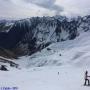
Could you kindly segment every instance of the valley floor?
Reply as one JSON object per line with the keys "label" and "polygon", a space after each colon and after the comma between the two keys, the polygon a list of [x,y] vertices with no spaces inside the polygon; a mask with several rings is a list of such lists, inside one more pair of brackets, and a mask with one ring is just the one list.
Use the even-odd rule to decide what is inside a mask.
{"label": "valley floor", "polygon": [[[56,67],[46,67],[36,68],[38,67],[34,68],[27,69],[17,70],[13,70],[5,72],[4,71],[0,71],[0,89],[3,87],[9,87],[11,88],[16,87],[19,89],[9,89],[11,90],[90,90],[90,86],[83,86],[84,82],[84,73],[86,69],[87,68],[78,68],[70,66],[60,66],[62,67],[58,66],[59,67],[54,66]],[[89,74],[90,76],[90,68],[88,68]],[[8,90],[8,89],[1,89],[3,90]]]}

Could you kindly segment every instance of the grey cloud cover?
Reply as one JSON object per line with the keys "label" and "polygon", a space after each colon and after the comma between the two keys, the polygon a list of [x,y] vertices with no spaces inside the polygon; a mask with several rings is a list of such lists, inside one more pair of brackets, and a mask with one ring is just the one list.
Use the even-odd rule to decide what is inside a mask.
{"label": "grey cloud cover", "polygon": [[55,4],[56,0],[24,0],[24,1],[35,4],[39,6],[47,9],[56,11],[57,12],[62,12],[63,11],[63,7],[60,6]]}
{"label": "grey cloud cover", "polygon": [[85,15],[90,14],[90,0],[0,0],[0,17],[8,17],[6,18],[10,17],[19,18],[23,18],[35,16],[40,16],[47,15],[52,16],[56,14],[61,15],[68,15],[66,16],[71,15],[71,16],[76,15]]}

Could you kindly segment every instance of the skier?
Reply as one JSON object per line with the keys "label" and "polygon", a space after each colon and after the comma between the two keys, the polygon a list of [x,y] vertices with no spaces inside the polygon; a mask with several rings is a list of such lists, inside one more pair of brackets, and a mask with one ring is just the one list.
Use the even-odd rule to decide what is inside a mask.
{"label": "skier", "polygon": [[87,77],[90,77],[90,76],[88,76],[88,72],[86,69],[85,76],[85,81],[84,85],[86,86],[87,84],[89,87],[90,83],[89,78]]}
{"label": "skier", "polygon": [[59,76],[59,71],[58,74]]}

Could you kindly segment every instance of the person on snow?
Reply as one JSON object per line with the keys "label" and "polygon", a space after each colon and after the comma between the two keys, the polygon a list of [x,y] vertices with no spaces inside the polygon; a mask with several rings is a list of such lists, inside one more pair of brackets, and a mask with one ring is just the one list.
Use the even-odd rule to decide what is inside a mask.
{"label": "person on snow", "polygon": [[59,71],[58,74],[59,76]]}
{"label": "person on snow", "polygon": [[85,76],[85,81],[84,85],[86,86],[87,84],[89,87],[90,83],[89,78],[90,76],[88,76],[88,71],[86,69]]}

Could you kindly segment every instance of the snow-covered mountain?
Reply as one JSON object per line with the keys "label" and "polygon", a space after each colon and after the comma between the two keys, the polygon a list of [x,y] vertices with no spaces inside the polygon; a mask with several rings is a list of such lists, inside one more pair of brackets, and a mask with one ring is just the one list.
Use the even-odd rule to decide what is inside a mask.
{"label": "snow-covered mountain", "polygon": [[[36,17],[29,19],[22,20],[16,21],[13,27],[11,28],[9,33],[15,31],[15,33],[19,31],[21,32],[19,34],[15,34],[17,37],[12,40],[19,38],[19,40],[15,47],[16,50],[18,50],[14,53],[18,53],[20,54],[21,52],[26,54],[27,55],[34,51],[35,52],[33,55],[29,56],[22,57],[18,60],[15,62],[18,63],[20,66],[25,67],[23,66],[28,67],[39,66],[37,67],[46,66],[56,66],[67,65],[67,64],[71,65],[73,64],[79,66],[88,66],[89,60],[89,56],[90,32],[90,26],[89,28],[90,20],[90,16],[84,16],[86,17],[81,17],[73,18],[69,19],[65,17],[45,17],[39,18],[41,17]],[[49,30],[48,31],[48,32],[45,31]],[[11,36],[14,37],[14,35]],[[83,60],[86,59],[86,61]],[[31,27],[32,26],[34,27]],[[29,28],[26,28],[27,27]],[[22,32],[23,31],[25,32]]]}
{"label": "snow-covered mountain", "polygon": [[68,41],[54,43],[49,46],[46,48],[30,56],[24,56],[18,59],[16,62],[17,63],[23,68],[24,67],[36,67],[51,66],[66,66],[68,65],[78,67],[88,68],[90,65],[90,31],[86,31],[88,32],[81,32],[80,35],[73,40],[66,40]]}
{"label": "snow-covered mountain", "polygon": [[90,21],[90,16],[88,15],[89,16],[82,17],[72,18],[70,19],[66,17],[62,16],[46,17],[33,17],[29,19],[28,17],[28,19],[18,20],[14,22],[15,23],[11,25],[8,31],[9,32],[0,32],[0,47],[11,50],[13,52],[18,56],[26,55],[30,55],[38,51],[40,51],[44,48],[48,46],[52,43],[58,42],[62,42],[68,40],[72,40],[79,36],[80,32],[85,32],[89,30],[90,26],[89,27]]}
{"label": "snow-covered mountain", "polygon": [[[0,53],[5,52],[5,55],[9,54],[9,57],[12,53],[14,54],[21,55],[27,55],[25,56],[19,57],[19,59],[8,59],[1,57],[0,58],[0,66],[3,65],[8,66],[6,67],[9,71],[8,72],[4,72],[0,71],[0,84],[1,88],[5,88],[9,87],[10,89],[31,90],[89,90],[90,88],[90,87],[86,86],[83,86],[84,82],[84,73],[87,69],[89,72],[89,76],[90,74],[90,24],[90,16],[80,17],[69,19],[65,17],[61,17],[60,16],[56,17],[41,17],[43,18],[37,17],[29,19],[21,20],[15,22],[8,32],[0,32],[0,38],[1,42],[0,43],[1,47],[0,49]],[[16,68],[19,64],[19,69],[13,68],[10,67],[13,63]],[[28,57],[29,54],[33,54],[29,56]],[[4,63],[7,62],[9,63]]]}
{"label": "snow-covered mountain", "polygon": [[8,32],[13,25],[15,21],[16,20],[10,20],[0,19],[0,32]]}

